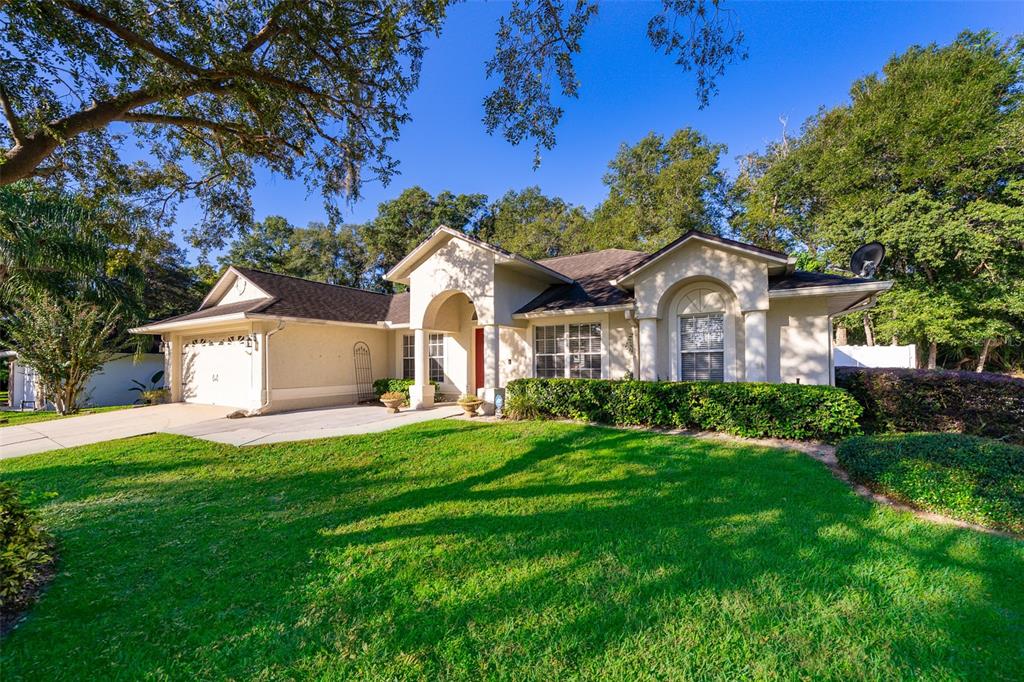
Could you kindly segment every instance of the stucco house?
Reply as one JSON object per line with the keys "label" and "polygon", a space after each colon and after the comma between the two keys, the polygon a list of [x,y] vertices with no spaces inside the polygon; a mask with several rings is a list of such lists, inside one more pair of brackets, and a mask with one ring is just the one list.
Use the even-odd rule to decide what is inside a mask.
{"label": "stucco house", "polygon": [[407,286],[407,292],[389,295],[237,267],[227,269],[196,312],[138,327],[134,333],[161,334],[172,400],[234,406],[253,414],[351,402],[372,398],[371,381],[385,376],[415,379],[410,392],[413,407],[430,407],[437,398],[432,382],[438,382],[442,395],[478,394],[489,411],[506,383],[521,377],[639,378],[645,380],[702,380],[828,384],[833,381],[831,316],[871,306],[889,282],[798,271],[786,254],[699,232],[689,232],[653,254],[616,249],[538,260],[527,259],[442,225],[385,275],[390,281]]}

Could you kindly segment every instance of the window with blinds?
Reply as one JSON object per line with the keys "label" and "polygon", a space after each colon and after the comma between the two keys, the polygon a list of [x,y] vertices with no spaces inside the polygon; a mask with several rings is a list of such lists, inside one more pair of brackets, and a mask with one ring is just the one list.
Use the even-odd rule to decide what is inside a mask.
{"label": "window with blinds", "polygon": [[602,332],[600,323],[585,323],[581,324],[535,326],[534,340],[535,376],[539,378],[600,378],[602,369],[601,362],[601,342]]}
{"label": "window with blinds", "polygon": [[402,344],[402,378],[410,380],[415,378],[415,335],[403,335]]}
{"label": "window with blinds", "polygon": [[428,340],[429,380],[433,382],[442,383],[444,380],[444,334],[430,334]]}
{"label": "window with blinds", "polygon": [[724,381],[724,313],[703,313],[700,314],[683,315],[679,317],[680,331],[680,378],[685,381]]}
{"label": "window with blinds", "polygon": [[539,378],[557,378],[565,376],[565,325],[552,325],[535,327],[535,343],[534,347],[535,359],[535,376]]}
{"label": "window with blinds", "polygon": [[590,323],[586,324],[568,324],[569,377],[574,378],[590,378],[597,379],[601,378],[601,323]]}

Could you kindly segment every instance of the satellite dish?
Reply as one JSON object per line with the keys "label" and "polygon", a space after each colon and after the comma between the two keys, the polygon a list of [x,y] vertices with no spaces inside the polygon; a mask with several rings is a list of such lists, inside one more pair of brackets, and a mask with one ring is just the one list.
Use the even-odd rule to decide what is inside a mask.
{"label": "satellite dish", "polygon": [[884,258],[885,254],[885,248],[880,242],[870,242],[858,248],[851,257],[849,270],[859,277],[870,279],[874,277]]}

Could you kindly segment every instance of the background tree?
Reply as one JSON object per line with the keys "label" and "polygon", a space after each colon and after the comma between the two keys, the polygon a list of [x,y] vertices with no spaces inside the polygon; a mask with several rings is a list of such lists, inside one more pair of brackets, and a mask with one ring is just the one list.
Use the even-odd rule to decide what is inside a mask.
{"label": "background tree", "polygon": [[[397,164],[387,151],[407,119],[406,100],[417,86],[427,37],[439,35],[451,0],[350,0],[299,2],[292,0],[181,0],[170,4],[144,0],[10,0],[0,5],[0,107],[8,124],[1,138],[6,149],[0,169],[0,185],[36,176],[55,183],[75,183],[83,193],[132,196],[158,220],[171,220],[175,204],[186,196],[198,197],[205,211],[191,238],[198,246],[220,247],[231,230],[249,225],[255,163],[288,178],[300,177],[322,194],[334,219],[338,197],[356,197],[365,178],[390,179]],[[533,139],[538,148],[551,148],[562,109],[553,103],[553,90],[573,98],[579,89],[571,59],[581,50],[581,39],[598,6],[597,0],[515,0],[499,25],[497,51],[485,68],[499,83],[485,101],[486,129],[501,132],[512,144]],[[696,73],[699,98],[705,104],[726,64],[739,55],[742,36],[716,0],[665,0],[647,28],[652,45]],[[121,124],[131,125],[155,163],[127,163],[121,155]]]}
{"label": "background tree", "polygon": [[889,60],[880,74],[869,75],[853,84],[850,103],[818,113],[784,149],[772,148],[759,159],[743,196],[743,209],[732,223],[745,235],[763,235],[762,243],[794,241],[826,261],[843,265],[859,244],[877,239],[887,246],[888,256],[881,275],[898,282],[865,319],[866,329],[883,341],[914,342],[926,350],[924,365],[935,368],[940,362],[940,349],[976,358],[975,368],[984,368],[996,348],[1012,346],[1024,327],[1020,282],[1024,280],[1024,40],[1018,37],[1003,43],[984,33],[963,33],[952,45],[915,47]]}
{"label": "background tree", "polygon": [[11,315],[0,322],[17,353],[19,361],[34,368],[38,374],[43,393],[61,415],[75,412],[89,377],[115,356],[121,342],[119,331],[123,327],[118,308],[105,309],[82,298],[60,299],[44,293],[25,302]]}
{"label": "background tree", "polygon": [[227,252],[219,259],[222,267],[233,265],[286,274],[293,274],[285,271],[295,235],[295,228],[283,216],[269,216],[265,220],[255,223],[251,228],[244,230],[230,246]]}
{"label": "background tree", "polygon": [[591,222],[587,211],[581,207],[571,205],[559,198],[544,196],[539,187],[533,186],[520,191],[511,190],[489,206],[478,227],[477,234],[480,238],[515,253],[531,258],[545,258],[587,250],[590,239]]}
{"label": "background tree", "polygon": [[75,196],[44,189],[29,183],[0,187],[0,314],[39,294],[61,297],[82,296],[105,305],[121,305],[133,319],[141,317],[139,294],[142,287],[142,273],[133,263],[110,258],[111,242],[104,231],[102,217],[96,210],[84,208]]}
{"label": "background tree", "polygon": [[366,248],[369,280],[372,286],[387,291],[392,291],[392,284],[383,280],[383,275],[420,242],[441,224],[456,230],[471,232],[487,204],[487,197],[482,194],[455,194],[449,191],[443,191],[435,197],[421,187],[415,186],[404,191],[396,198],[379,204],[377,216],[365,226],[362,235]]}
{"label": "background tree", "polygon": [[683,128],[667,139],[652,132],[631,146],[622,144],[603,179],[609,190],[608,198],[595,210],[592,246],[596,248],[616,247],[654,251],[692,228],[716,234],[722,231],[725,214],[725,198],[728,185],[725,174],[718,166],[726,146],[710,143],[705,136],[690,128]]}

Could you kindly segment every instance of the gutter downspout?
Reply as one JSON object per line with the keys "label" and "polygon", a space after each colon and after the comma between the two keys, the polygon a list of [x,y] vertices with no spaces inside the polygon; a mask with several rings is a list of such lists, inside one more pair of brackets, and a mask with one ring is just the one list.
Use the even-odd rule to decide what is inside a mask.
{"label": "gutter downspout", "polygon": [[278,320],[278,327],[270,331],[265,334],[261,350],[264,375],[264,389],[265,397],[260,407],[245,414],[250,417],[262,415],[270,406],[272,401],[271,396],[269,353],[269,338],[283,329],[284,325],[283,321]]}

